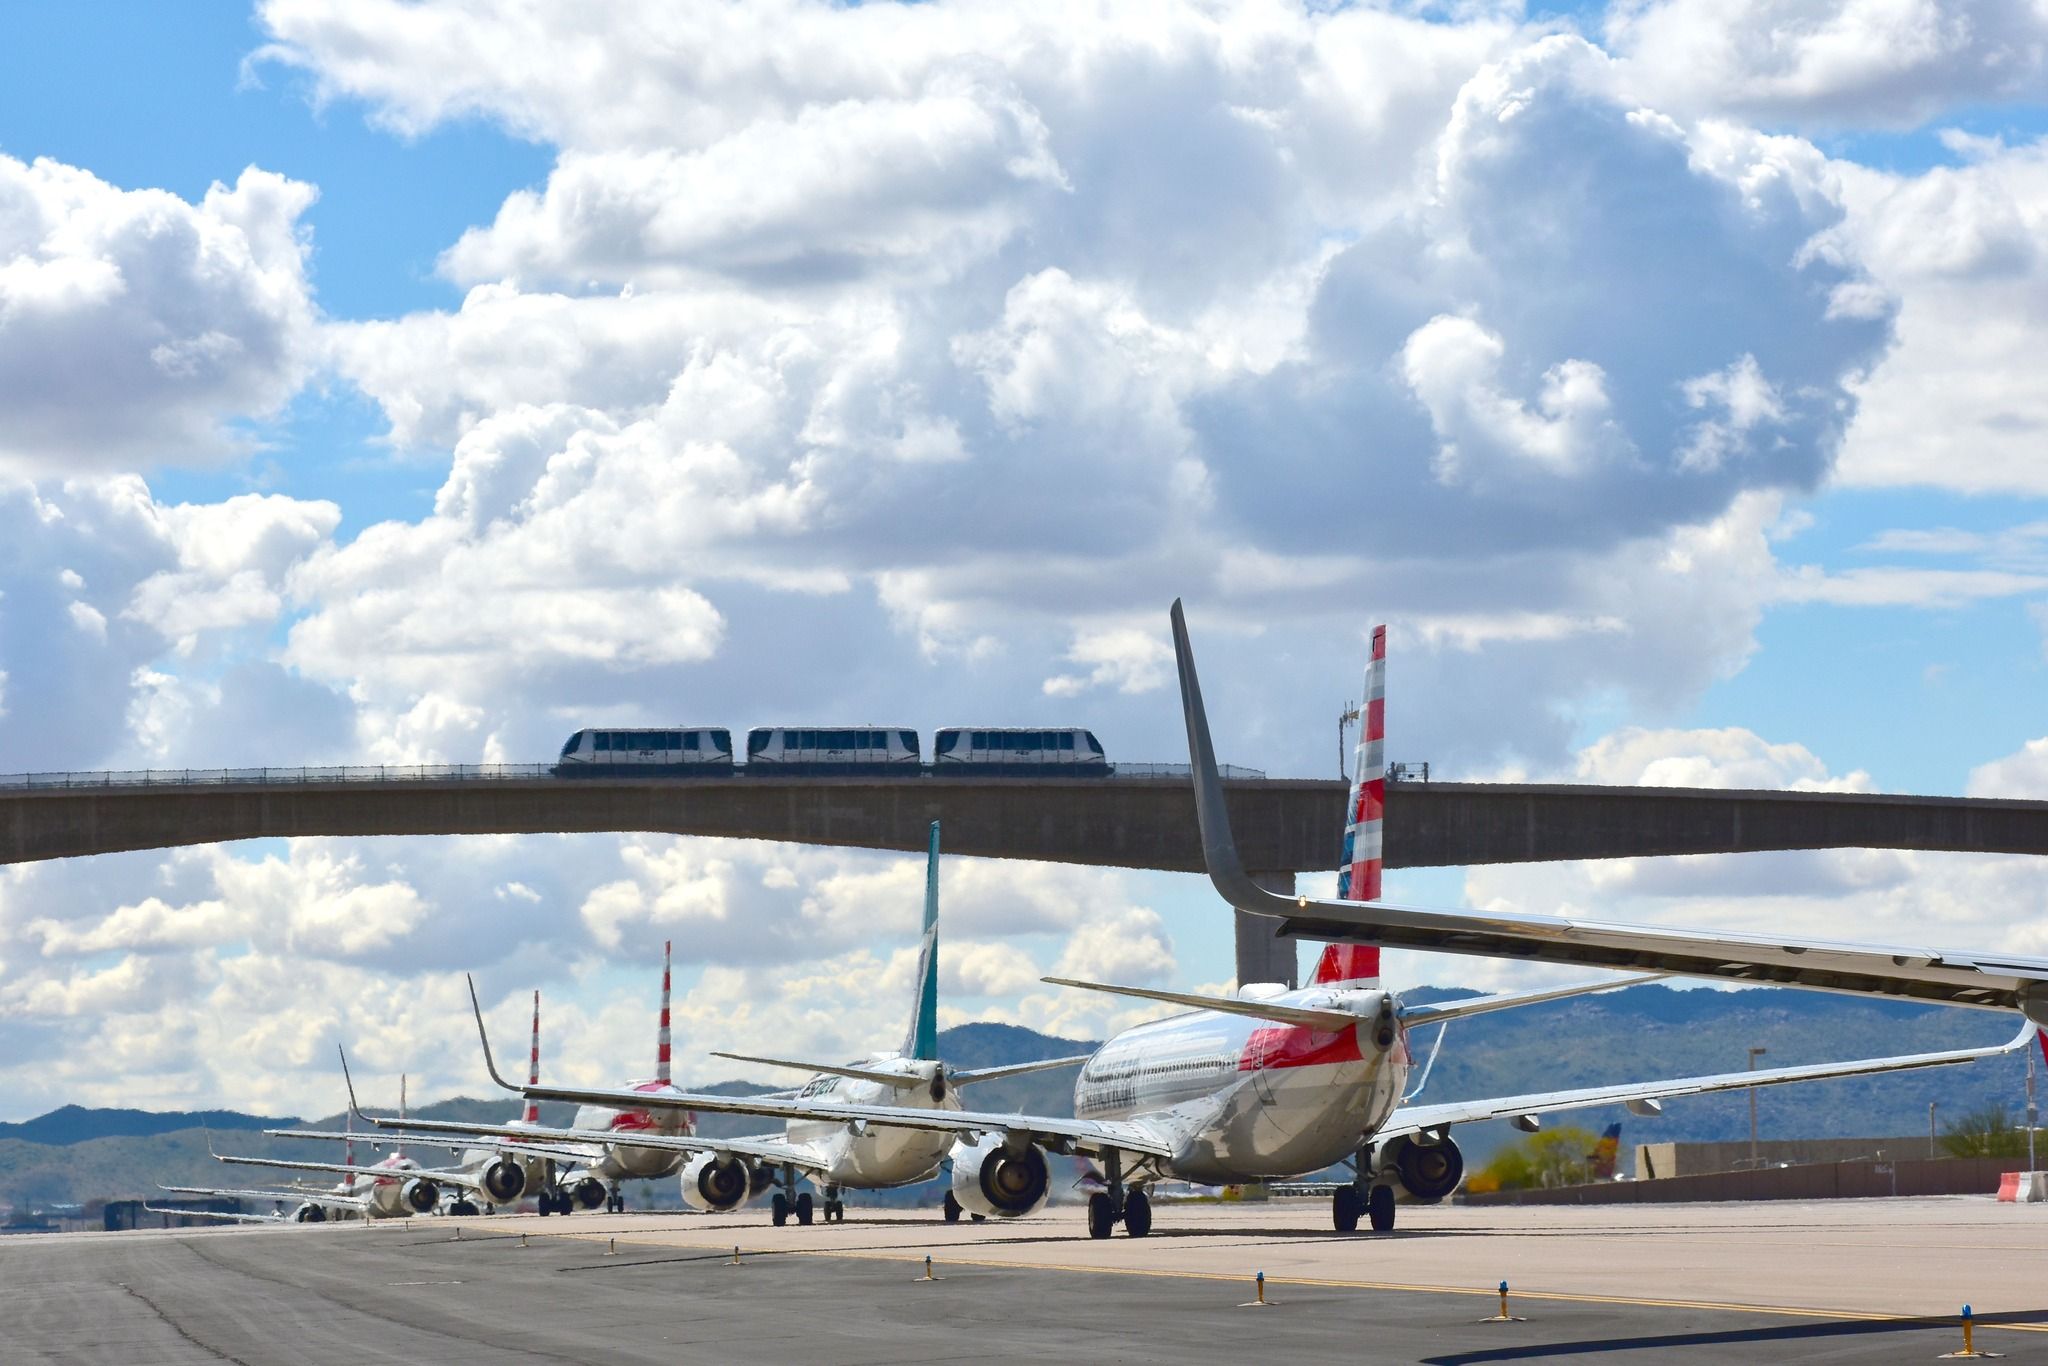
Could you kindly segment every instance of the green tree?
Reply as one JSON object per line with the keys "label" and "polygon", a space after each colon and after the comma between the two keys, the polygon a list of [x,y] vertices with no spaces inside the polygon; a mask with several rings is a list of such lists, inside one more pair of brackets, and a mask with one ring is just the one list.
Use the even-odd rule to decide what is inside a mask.
{"label": "green tree", "polygon": [[1502,1148],[1467,1184],[1468,1189],[1478,1193],[1496,1190],[1545,1189],[1582,1184],[1592,1181],[1591,1157],[1599,1139],[1584,1129],[1569,1126],[1538,1133]]}
{"label": "green tree", "polygon": [[1965,1115],[1947,1126],[1940,1144],[1951,1157],[2008,1157],[2024,1155],[2026,1149],[2026,1131],[2014,1124],[2004,1104],[1990,1103]]}

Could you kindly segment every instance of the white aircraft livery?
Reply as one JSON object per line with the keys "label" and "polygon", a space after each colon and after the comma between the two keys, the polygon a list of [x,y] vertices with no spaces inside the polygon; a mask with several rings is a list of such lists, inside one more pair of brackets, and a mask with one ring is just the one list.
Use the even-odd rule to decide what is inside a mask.
{"label": "white aircraft livery", "polygon": [[[800,1224],[810,1224],[819,1210],[810,1192],[796,1189],[806,1179],[822,1188],[825,1220],[843,1220],[845,1189],[883,1189],[920,1182],[937,1172],[954,1143],[950,1131],[849,1123],[790,1113],[783,1133],[721,1140],[685,1135],[638,1138],[681,1164],[682,1195],[691,1208],[714,1212],[735,1210],[772,1188],[771,1219],[779,1227],[793,1216]],[[793,1097],[801,1103],[893,1106],[936,1112],[959,1112],[958,1091],[976,1083],[1080,1064],[1085,1055],[976,1069],[947,1068],[937,1054],[937,970],[940,827],[935,821],[930,828],[922,935],[908,1027],[901,1047],[840,1065],[729,1053],[714,1056],[806,1071],[813,1076]],[[650,1107],[702,1108],[679,1092],[641,1098]],[[536,1137],[557,1143],[591,1136],[580,1124],[575,1129],[538,1131]],[[966,1207],[948,1195],[946,1216],[956,1221]],[[480,1132],[479,1126],[436,1124],[433,1131]],[[479,1008],[477,1022],[487,1061],[493,1057]],[[508,1089],[518,1089],[500,1077],[492,1063],[492,1076]],[[609,1105],[617,1093],[603,1093],[606,1099],[585,1105]],[[752,1098],[757,1105],[776,1104],[773,1096]],[[727,1103],[716,1108],[747,1110]],[[529,1083],[528,1096],[541,1094]]]}
{"label": "white aircraft livery", "polygon": [[[1187,1006],[1191,1012],[1126,1030],[1103,1045],[1080,1070],[1073,1118],[890,1105],[817,1096],[795,1098],[665,1097],[661,1103],[837,1124],[855,1132],[901,1126],[956,1135],[951,1185],[959,1203],[978,1212],[1020,1217],[1041,1207],[1049,1195],[1048,1153],[1085,1155],[1100,1163],[1105,1187],[1089,1196],[1088,1232],[1106,1238],[1120,1222],[1133,1237],[1149,1233],[1153,1217],[1146,1186],[1167,1178],[1209,1183],[1298,1176],[1346,1162],[1355,1178],[1333,1195],[1333,1224],[1339,1231],[1392,1228],[1398,1199],[1435,1202],[1454,1192],[1465,1165],[1449,1130],[1456,1124],[1505,1117],[1532,1128],[1542,1114],[1618,1102],[1647,1115],[1671,1097],[1974,1061],[2018,1050],[2037,1032],[2031,1021],[2002,1046],[1432,1104],[1414,1103],[1427,1067],[1411,1087],[1410,1029],[1645,979],[1410,1006],[1380,986],[1376,946],[1349,942],[1326,949],[1307,988],[1248,983],[1231,999],[1079,982],[1058,983]],[[1356,897],[1377,898],[1380,885],[1379,821],[1383,811],[1384,631],[1379,631],[1368,672],[1367,717],[1347,818],[1345,890]],[[1179,604],[1173,618],[1203,840],[1212,876],[1251,886],[1238,867]],[[604,1105],[616,1094],[541,1085],[527,1094]],[[1318,904],[1326,919],[1378,903],[1333,901]],[[1258,893],[1291,912],[1297,903]],[[1667,963],[1642,963],[1660,975]]]}

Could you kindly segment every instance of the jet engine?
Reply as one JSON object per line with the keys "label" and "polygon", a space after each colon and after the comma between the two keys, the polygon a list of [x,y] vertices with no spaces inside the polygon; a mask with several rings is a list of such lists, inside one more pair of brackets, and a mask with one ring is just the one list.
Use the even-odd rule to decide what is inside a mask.
{"label": "jet engine", "polygon": [[400,1190],[401,1201],[406,1207],[419,1214],[431,1213],[439,1205],[440,1189],[436,1182],[423,1178],[413,1178],[405,1181]]}
{"label": "jet engine", "polygon": [[565,1184],[565,1189],[574,1207],[587,1211],[596,1210],[604,1206],[609,1195],[609,1190],[605,1182],[593,1176],[587,1175]]}
{"label": "jet engine", "polygon": [[1436,1203],[1450,1196],[1461,1183],[1466,1168],[1462,1152],[1448,1136],[1433,1143],[1424,1143],[1411,1136],[1394,1139],[1382,1150],[1380,1164],[1382,1171],[1391,1173],[1410,1198],[1423,1203]]}
{"label": "jet engine", "polygon": [[686,1204],[701,1212],[724,1213],[743,1207],[757,1191],[756,1175],[745,1162],[735,1158],[721,1160],[717,1153],[703,1153],[691,1159],[681,1172],[681,1193]]}
{"label": "jet engine", "polygon": [[485,1169],[481,1179],[481,1189],[491,1203],[502,1206],[516,1203],[524,1193],[527,1185],[525,1168],[511,1157],[502,1157]]}
{"label": "jet engine", "polygon": [[987,1134],[971,1147],[957,1147],[953,1157],[952,1191],[959,1205],[971,1213],[1011,1218],[1027,1216],[1043,1207],[1049,1195],[1049,1174],[1043,1152],[1034,1144],[1027,1144],[1017,1152],[1004,1137]]}
{"label": "jet engine", "polygon": [[298,1206],[293,1215],[294,1221],[304,1223],[325,1222],[327,1217],[325,1208],[308,1202]]}

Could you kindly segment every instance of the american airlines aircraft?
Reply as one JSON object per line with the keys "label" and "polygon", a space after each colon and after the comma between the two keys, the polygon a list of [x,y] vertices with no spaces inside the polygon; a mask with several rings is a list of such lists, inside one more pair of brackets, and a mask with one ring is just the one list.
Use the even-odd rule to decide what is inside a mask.
{"label": "american airlines aircraft", "polygon": [[[493,1209],[514,1204],[529,1193],[537,1194],[541,1212],[569,1212],[572,1197],[554,1178],[555,1171],[584,1167],[591,1156],[588,1148],[546,1143],[536,1100],[526,1100],[519,1117],[483,1136],[459,1141],[420,1131],[401,1114],[391,1138],[401,1143],[456,1149],[463,1154],[456,1170],[476,1176],[475,1188],[466,1188],[446,1209],[450,1215],[465,1216],[480,1213],[470,1194],[480,1195]],[[534,993],[528,1084],[539,1082],[540,1036],[540,992]],[[353,1131],[343,1134],[293,1129],[265,1129],[267,1136],[317,1140],[354,1137]],[[355,1114],[353,1087],[344,1050],[340,1059],[351,1101],[350,1124]]]}
{"label": "american airlines aircraft", "polygon": [[[689,1206],[707,1212],[733,1211],[772,1187],[771,1216],[778,1227],[794,1216],[800,1224],[810,1224],[817,1210],[811,1192],[796,1189],[805,1178],[822,1188],[825,1220],[843,1220],[845,1189],[886,1189],[924,1181],[939,1169],[953,1143],[951,1132],[813,1119],[792,1112],[783,1133],[722,1140],[689,1136],[646,1140],[683,1156],[682,1193]],[[930,828],[922,940],[909,1024],[902,1047],[841,1065],[728,1053],[713,1055],[813,1073],[792,1103],[836,1103],[909,1107],[921,1111],[959,1111],[958,1091],[972,1084],[1083,1063],[1086,1055],[977,1069],[948,1069],[937,1056],[937,941],[940,826],[935,821]],[[733,1105],[731,1097],[713,1097],[714,1107],[756,1114],[748,1105],[774,1105],[772,1095]],[[549,1141],[572,1139],[578,1130],[537,1131]],[[948,1194],[946,1218],[957,1221],[964,1208]],[[433,1132],[479,1132],[471,1126],[436,1124]],[[649,1103],[707,1108],[662,1095]],[[478,1010],[478,1028],[488,1063],[493,1058]],[[492,1062],[492,1077],[508,1089],[518,1089],[499,1076]]]}
{"label": "american airlines aircraft", "polygon": [[[1349,942],[1326,947],[1306,988],[1252,983],[1226,998],[1080,982],[1059,984],[1186,1006],[1189,1012],[1122,1031],[1088,1060],[1076,1081],[1073,1118],[855,1103],[803,1097],[790,1101],[695,1096],[662,1102],[862,1127],[893,1126],[955,1133],[952,1187],[963,1206],[1017,1217],[1042,1207],[1050,1191],[1046,1153],[1086,1155],[1099,1163],[1105,1180],[1087,1208],[1090,1236],[1108,1237],[1120,1222],[1133,1237],[1149,1233],[1153,1218],[1146,1186],[1164,1178],[1208,1184],[1300,1176],[1344,1163],[1354,1178],[1333,1195],[1333,1225],[1348,1233],[1365,1218],[1376,1231],[1393,1227],[1397,1198],[1434,1203],[1454,1192],[1465,1166],[1450,1130],[1458,1124],[1505,1117],[1532,1129],[1543,1114],[1614,1103],[1651,1115],[1673,1097],[1967,1062],[2022,1049],[2037,1031],[2031,1021],[2003,1046],[1430,1104],[1414,1103],[1410,1029],[1567,995],[1582,987],[1411,1007],[1380,986],[1377,944]],[[1364,725],[1348,813],[1342,894],[1359,898],[1315,903],[1318,926],[1347,923],[1341,938],[1370,940],[1376,934],[1384,802],[1384,629],[1374,632]],[[1312,902],[1276,897],[1255,888],[1238,863],[1180,609],[1173,616],[1201,828],[1211,873],[1229,901],[1270,914],[1305,915]],[[612,1094],[541,1085],[526,1094],[600,1105]],[[1686,962],[1646,955],[1625,960],[1567,959],[1667,971]],[[1532,933],[1510,951],[1528,957]]]}

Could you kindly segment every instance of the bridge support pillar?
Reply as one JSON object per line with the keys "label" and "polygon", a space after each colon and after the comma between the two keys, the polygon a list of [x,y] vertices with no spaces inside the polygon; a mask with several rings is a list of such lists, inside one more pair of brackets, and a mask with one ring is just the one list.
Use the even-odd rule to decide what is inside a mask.
{"label": "bridge support pillar", "polygon": [[[1291,987],[1298,984],[1296,944],[1293,939],[1280,937],[1276,932],[1278,922],[1270,918],[1237,911],[1235,917],[1236,976],[1240,985],[1252,982],[1281,982]],[[1288,898],[1295,894],[1295,874],[1291,871],[1276,872],[1254,872],[1249,875],[1261,888]]]}

